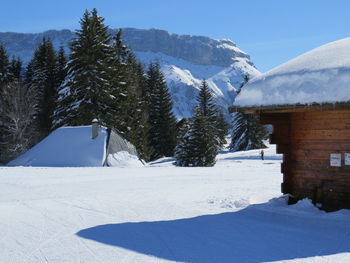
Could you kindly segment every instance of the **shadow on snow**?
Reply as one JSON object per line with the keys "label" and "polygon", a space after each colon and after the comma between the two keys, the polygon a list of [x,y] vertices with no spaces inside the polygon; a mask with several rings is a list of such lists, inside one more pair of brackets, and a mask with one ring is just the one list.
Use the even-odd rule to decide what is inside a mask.
{"label": "shadow on snow", "polygon": [[211,262],[227,263],[225,262],[254,263],[265,262],[329,255],[344,252],[350,252],[350,241],[347,228],[348,222],[329,220],[317,216],[305,217],[291,213],[275,212],[260,208],[267,204],[253,205],[237,212],[233,212],[167,221],[111,224],[102,225],[82,230],[77,233],[78,236],[113,246],[120,247],[141,253],[169,260],[198,263]]}

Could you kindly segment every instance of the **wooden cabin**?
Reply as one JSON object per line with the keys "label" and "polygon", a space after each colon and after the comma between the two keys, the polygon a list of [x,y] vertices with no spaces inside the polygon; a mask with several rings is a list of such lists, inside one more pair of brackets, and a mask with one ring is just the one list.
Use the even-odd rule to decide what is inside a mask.
{"label": "wooden cabin", "polygon": [[278,67],[253,80],[243,87],[241,93],[237,98],[234,106],[230,108],[230,112],[241,112],[259,115],[262,124],[273,124],[273,131],[270,138],[270,142],[277,145],[277,153],[283,154],[283,161],[280,169],[283,174],[282,193],[291,195],[290,204],[304,198],[312,199],[314,204],[327,211],[332,211],[344,208],[350,209],[350,39],[344,39],[320,47]]}
{"label": "wooden cabin", "polygon": [[283,181],[281,187],[282,193],[291,195],[290,203],[293,203],[300,199],[307,198],[312,199],[315,204],[319,204],[322,209],[329,211],[345,208],[350,209],[350,105],[344,106],[329,105],[328,107],[322,106],[303,106],[292,108],[268,108],[251,108],[239,109],[231,108],[231,111],[240,110],[248,114],[258,114],[262,124],[273,124],[273,132],[270,137],[270,143],[277,145],[277,153],[283,154],[283,161],[281,165],[281,171],[283,174]]}

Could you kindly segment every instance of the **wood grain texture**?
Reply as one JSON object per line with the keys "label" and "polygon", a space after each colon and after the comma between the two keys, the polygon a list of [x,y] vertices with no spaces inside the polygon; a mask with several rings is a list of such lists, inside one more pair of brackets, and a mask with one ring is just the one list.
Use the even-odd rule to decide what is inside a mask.
{"label": "wood grain texture", "polygon": [[[273,132],[270,137],[270,142],[277,144],[276,149],[277,153],[283,153],[283,162],[281,165],[281,171],[283,174],[283,182],[281,185],[282,192],[292,194],[296,199],[311,198],[316,203],[322,203],[324,210],[331,211],[341,208],[350,208],[350,166],[344,166],[344,153],[350,153],[350,110],[342,110],[320,111],[297,111],[285,113],[278,111],[260,113],[261,123],[273,125]],[[340,153],[342,157],[342,167],[334,167],[330,166],[330,153]]]}

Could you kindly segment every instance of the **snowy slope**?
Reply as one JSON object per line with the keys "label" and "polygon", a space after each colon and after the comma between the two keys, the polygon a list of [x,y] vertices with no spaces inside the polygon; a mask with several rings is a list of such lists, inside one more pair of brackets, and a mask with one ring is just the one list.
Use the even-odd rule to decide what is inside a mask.
{"label": "snowy slope", "polygon": [[234,103],[237,106],[248,106],[294,104],[327,103],[346,102],[350,101],[350,90],[349,86],[350,80],[350,38],[345,38],[319,47],[277,67],[266,73],[259,76],[252,80],[244,87]]}
{"label": "snowy slope", "polygon": [[258,76],[260,74],[251,63],[249,57],[245,56],[235,59],[228,67],[213,65],[200,65],[181,59],[168,56],[162,53],[144,52],[136,52],[137,57],[144,63],[148,63],[153,61],[157,61],[161,64],[161,69],[164,73],[174,104],[173,110],[176,116],[179,118],[192,116],[194,107],[197,103],[196,99],[203,79],[206,79],[216,102],[226,115],[227,109],[233,102],[244,80],[245,75],[252,77]]}
{"label": "snowy slope", "polygon": [[264,262],[323,263],[350,263],[350,212],[346,210],[327,214],[316,209],[306,199],[293,206],[286,206],[284,198],[279,198],[282,178],[280,171],[281,156],[276,155],[274,146],[266,151],[266,161],[260,161],[259,150],[233,153],[221,152],[216,167],[206,168],[175,168],[167,158],[141,168],[40,168],[8,167],[0,168],[0,262],[36,262],[77,262],[160,263],[164,262],[221,263],[259,263]]}
{"label": "snowy slope", "polygon": [[[227,107],[231,106],[244,80],[244,76],[254,77],[260,75],[260,73],[251,61],[249,55],[239,49],[233,41],[226,39],[217,40],[202,36],[179,35],[169,33],[165,30],[151,29],[147,30],[131,28],[123,28],[123,38],[128,46],[130,46],[136,54],[139,60],[145,64],[154,61],[160,62],[161,68],[164,72],[173,99],[174,105],[173,111],[178,119],[191,116],[202,79],[207,79],[217,103],[222,109],[228,119],[230,118],[227,111]],[[20,56],[26,63],[30,60],[35,49],[41,41],[43,37],[50,38],[57,49],[62,44],[68,53],[69,41],[74,37],[74,33],[68,30],[51,30],[38,34],[0,33],[0,43],[3,43],[11,55]],[[116,30],[111,30],[113,34]]]}

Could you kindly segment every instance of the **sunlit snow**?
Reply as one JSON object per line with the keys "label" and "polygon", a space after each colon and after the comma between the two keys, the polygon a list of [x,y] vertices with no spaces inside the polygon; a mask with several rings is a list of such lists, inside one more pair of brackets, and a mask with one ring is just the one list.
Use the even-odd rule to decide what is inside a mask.
{"label": "sunlit snow", "polygon": [[157,262],[230,263],[290,262],[297,263],[313,262],[342,263],[350,262],[350,211],[344,210],[328,214],[315,208],[309,200],[302,200],[297,205],[286,206],[286,197],[281,197],[280,188],[282,177],[280,170],[281,156],[275,154],[275,146],[265,150],[265,160],[260,159],[259,150],[231,153],[223,151],[218,156],[217,165],[207,168],[183,168],[172,166],[172,158],[163,158],[141,168],[110,168],[106,167],[80,168],[0,167],[0,262],[84,262],[153,263]]}
{"label": "sunlit snow", "polygon": [[348,102],[350,99],[350,90],[349,86],[350,80],[350,38],[345,38],[319,47],[277,67],[268,72],[257,77],[244,86],[241,93],[237,97],[234,103],[235,106],[260,106],[290,104],[332,103],[341,102]]}

